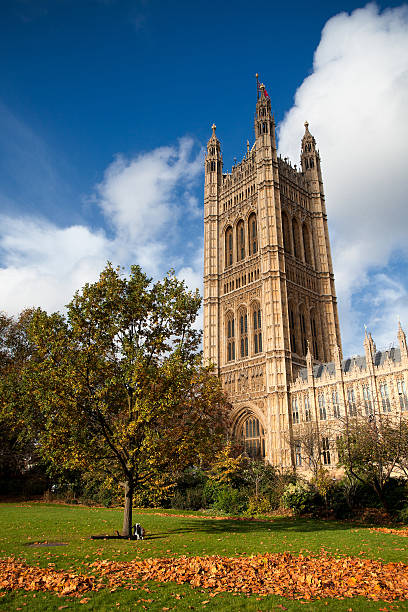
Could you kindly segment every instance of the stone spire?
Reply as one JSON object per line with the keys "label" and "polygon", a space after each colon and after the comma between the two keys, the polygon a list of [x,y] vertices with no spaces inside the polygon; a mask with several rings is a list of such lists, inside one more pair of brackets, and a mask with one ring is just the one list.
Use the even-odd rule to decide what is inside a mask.
{"label": "stone spire", "polygon": [[258,74],[257,76],[257,81],[258,97],[256,106],[255,121],[255,135],[256,139],[262,141],[265,145],[269,141],[272,146],[276,151],[275,123],[271,108],[271,101],[264,84],[258,82]]}
{"label": "stone spire", "polygon": [[406,335],[401,325],[400,319],[398,322],[398,334],[397,334],[401,355],[401,360],[408,360],[408,353]]}
{"label": "stone spire", "polygon": [[316,143],[315,139],[309,130],[309,123],[306,121],[304,125],[306,130],[302,139],[301,148],[301,161],[302,171],[306,173],[311,174],[320,173],[320,157],[319,152],[316,147]]}
{"label": "stone spire", "polygon": [[216,126],[214,123],[212,126],[212,134],[207,144],[206,165],[206,173],[215,173],[220,177],[222,173],[222,159],[220,143],[216,135]]}
{"label": "stone spire", "polygon": [[364,346],[366,358],[367,367],[375,364],[376,346],[374,342],[370,332],[368,332],[365,326],[365,331]]}

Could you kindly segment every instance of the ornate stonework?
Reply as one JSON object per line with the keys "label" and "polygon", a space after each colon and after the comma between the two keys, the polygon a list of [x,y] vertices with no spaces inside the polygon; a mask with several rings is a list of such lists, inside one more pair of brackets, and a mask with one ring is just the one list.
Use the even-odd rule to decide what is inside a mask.
{"label": "ornate stonework", "polygon": [[[274,120],[269,97],[261,84],[256,106],[255,121],[255,142],[240,163],[234,165],[230,172],[224,173],[220,144],[213,126],[205,161],[204,225],[204,358],[215,365],[233,405],[234,434],[243,438],[250,454],[258,453],[277,466],[289,466],[300,461],[290,441],[303,419],[321,418],[316,402],[316,392],[324,393],[327,407],[323,420],[336,419],[339,411],[347,412],[348,401],[347,388],[354,385],[359,398],[363,384],[377,400],[386,387],[393,405],[403,406],[404,401],[397,389],[408,384],[406,347],[400,330],[400,351],[385,358],[374,355],[358,365],[341,360],[341,343],[324,193],[319,154],[307,123],[301,145],[301,169],[277,155]],[[336,452],[330,439],[332,454]]]}

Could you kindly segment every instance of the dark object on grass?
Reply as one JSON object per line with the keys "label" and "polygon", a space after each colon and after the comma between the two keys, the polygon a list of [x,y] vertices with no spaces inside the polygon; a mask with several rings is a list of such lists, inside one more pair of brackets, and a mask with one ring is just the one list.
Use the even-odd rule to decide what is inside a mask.
{"label": "dark object on grass", "polygon": [[137,523],[133,526],[132,531],[133,529],[133,538],[139,540],[139,539],[143,540],[144,539],[145,531],[143,527],[138,523]]}

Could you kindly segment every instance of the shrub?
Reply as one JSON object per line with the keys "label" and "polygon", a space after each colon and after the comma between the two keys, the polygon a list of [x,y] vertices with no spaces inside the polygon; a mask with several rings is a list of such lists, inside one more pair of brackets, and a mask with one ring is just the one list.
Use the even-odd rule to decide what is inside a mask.
{"label": "shrub", "polygon": [[220,510],[228,514],[236,515],[242,513],[247,509],[248,499],[246,492],[230,487],[224,485],[218,488],[214,505],[214,509]]}
{"label": "shrub", "polygon": [[290,483],[284,490],[281,498],[281,502],[284,508],[292,509],[297,514],[303,514],[315,510],[316,495],[316,491],[313,489],[306,483],[298,481],[296,484]]}
{"label": "shrub", "polygon": [[270,501],[267,497],[263,496],[257,497],[253,496],[249,498],[247,512],[249,515],[266,514],[272,511],[273,509],[271,505]]}
{"label": "shrub", "polygon": [[398,518],[402,523],[407,524],[408,524],[408,505],[404,505],[399,511],[398,514]]}

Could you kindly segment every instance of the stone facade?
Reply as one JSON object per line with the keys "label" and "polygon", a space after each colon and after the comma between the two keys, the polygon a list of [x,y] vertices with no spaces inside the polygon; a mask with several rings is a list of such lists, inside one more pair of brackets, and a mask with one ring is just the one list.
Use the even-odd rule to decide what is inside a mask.
{"label": "stone facade", "polygon": [[371,337],[366,334],[365,356],[342,361],[341,342],[319,151],[306,123],[301,146],[301,168],[293,167],[289,161],[278,156],[270,99],[264,87],[259,85],[255,116],[255,142],[251,149],[248,142],[246,156],[228,172],[224,172],[220,144],[213,124],[205,161],[204,226],[204,358],[213,363],[231,400],[233,434],[244,443],[249,454],[260,456],[278,466],[303,465],[302,450],[293,443],[301,427],[310,422],[318,427],[322,441],[322,461],[330,466],[335,463],[335,445],[331,436],[324,435],[329,423],[339,421],[353,403],[357,406],[378,404],[382,409],[382,396],[388,412],[387,393],[391,410],[401,406],[405,411],[408,362],[405,334],[399,329],[400,347],[387,353],[377,353]]}

